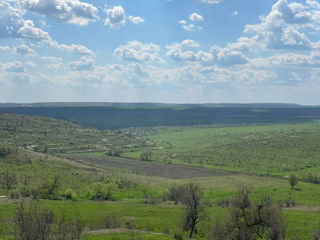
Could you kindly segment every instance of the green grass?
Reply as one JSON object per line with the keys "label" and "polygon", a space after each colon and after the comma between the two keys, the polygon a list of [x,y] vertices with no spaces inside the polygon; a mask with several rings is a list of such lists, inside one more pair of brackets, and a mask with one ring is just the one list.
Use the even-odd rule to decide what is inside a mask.
{"label": "green grass", "polygon": [[115,233],[99,235],[89,235],[85,237],[85,240],[139,240],[173,240],[174,238],[169,236],[161,235],[147,234],[130,232],[128,233]]}
{"label": "green grass", "polygon": [[[91,230],[100,229],[100,224],[107,215],[114,213],[119,216],[124,227],[126,222],[132,223],[135,229],[143,231],[162,232],[166,229],[169,231],[170,237],[150,235],[142,235],[154,239],[172,239],[173,234],[177,232],[181,232],[181,217],[183,213],[183,207],[180,205],[178,206],[162,204],[153,205],[124,203],[118,202],[109,202],[97,203],[81,201],[82,202],[62,201],[46,201],[41,202],[46,206],[51,209],[58,215],[64,210],[68,217],[80,217]],[[284,213],[287,225],[287,231],[288,239],[299,239],[304,240],[311,239],[312,232],[318,229],[320,221],[320,211],[304,211],[286,210]],[[208,234],[212,231],[212,227],[217,218],[221,218],[227,213],[227,209],[218,207],[211,207],[207,209],[207,218],[199,226],[199,234],[194,237],[197,239],[205,239]],[[1,218],[6,217],[13,217],[17,203],[7,203],[5,204],[0,204],[0,214]],[[87,236],[86,239],[107,239],[118,236],[123,237],[131,236],[127,233],[120,234],[94,235]]]}
{"label": "green grass", "polygon": [[[145,138],[154,143],[152,149],[152,160],[161,162],[187,164],[202,166],[210,168],[238,171],[245,173],[251,173],[265,175],[285,176],[292,172],[297,173],[300,177],[309,172],[320,172],[320,122],[315,123],[283,125],[255,126],[217,127],[183,127],[179,130],[176,128],[168,128],[167,133],[146,136]],[[124,153],[123,156],[132,157],[138,157],[143,150],[136,148]],[[161,147],[164,149],[158,150],[154,150]]]}

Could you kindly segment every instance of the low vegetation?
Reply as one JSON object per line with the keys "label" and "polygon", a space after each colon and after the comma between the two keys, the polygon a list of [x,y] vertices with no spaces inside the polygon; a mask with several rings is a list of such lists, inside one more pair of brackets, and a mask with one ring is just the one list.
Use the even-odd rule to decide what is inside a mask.
{"label": "low vegetation", "polygon": [[144,129],[144,134],[134,134],[130,136],[121,131],[113,132],[84,128],[70,122],[0,113],[0,239],[41,240],[53,240],[146,239],[154,240],[185,239],[211,240],[228,239],[285,239],[296,240],[319,239],[320,206],[319,177],[319,152],[319,123],[288,125],[218,127],[165,127]]}

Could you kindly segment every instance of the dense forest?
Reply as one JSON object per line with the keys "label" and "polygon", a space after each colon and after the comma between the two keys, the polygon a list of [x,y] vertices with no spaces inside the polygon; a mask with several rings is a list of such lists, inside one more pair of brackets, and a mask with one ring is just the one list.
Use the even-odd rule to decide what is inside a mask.
{"label": "dense forest", "polygon": [[7,107],[0,107],[0,111],[5,112],[35,116],[41,116],[72,121],[81,125],[93,127],[101,129],[111,129],[111,130],[130,127],[151,126],[187,126],[198,125],[221,124],[237,125],[242,124],[257,124],[290,123],[300,123],[320,119],[320,107],[305,107],[297,105],[273,105],[269,104],[263,105],[218,105],[214,107],[207,105],[145,105],[141,104],[123,105],[99,106],[93,105],[89,106],[79,105],[74,106],[70,105],[66,106],[62,104],[60,105],[38,105]]}

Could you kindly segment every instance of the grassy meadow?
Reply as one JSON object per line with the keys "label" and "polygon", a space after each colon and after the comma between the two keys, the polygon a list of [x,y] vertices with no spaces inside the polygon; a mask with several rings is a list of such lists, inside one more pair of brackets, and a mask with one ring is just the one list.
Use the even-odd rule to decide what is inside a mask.
{"label": "grassy meadow", "polygon": [[[187,238],[188,234],[182,230],[182,219],[186,207],[180,203],[176,205],[166,197],[169,188],[195,182],[204,192],[202,201],[205,207],[206,217],[200,221],[193,239],[212,239],[211,233],[217,220],[224,218],[228,212],[228,207],[218,203],[234,198],[240,185],[248,185],[252,190],[251,197],[254,202],[267,195],[271,197],[274,204],[281,206],[286,226],[287,238],[291,240],[302,240],[313,239],[311,234],[320,229],[320,186],[318,182],[320,163],[320,122],[294,124],[247,126],[216,126],[174,127],[134,128],[136,137],[129,134],[128,129],[113,132],[82,127],[65,121],[51,120],[40,117],[30,117],[8,114],[0,114],[0,177],[2,181],[4,175],[15,175],[15,180],[10,190],[0,186],[0,239],[14,239],[14,225],[18,206],[23,198],[28,206],[35,201],[44,208],[52,210],[57,219],[64,213],[68,219],[78,219],[83,225],[83,233],[81,239],[90,240],[126,239],[161,240]],[[292,173],[298,176],[298,184],[292,189],[286,177]],[[117,220],[117,224],[111,227],[106,223],[113,215]],[[144,152],[148,152],[148,159],[141,159]],[[84,147],[74,144],[77,140]],[[31,145],[38,145],[30,150]],[[49,147],[54,143],[57,147]],[[114,154],[115,149],[121,150]]]}

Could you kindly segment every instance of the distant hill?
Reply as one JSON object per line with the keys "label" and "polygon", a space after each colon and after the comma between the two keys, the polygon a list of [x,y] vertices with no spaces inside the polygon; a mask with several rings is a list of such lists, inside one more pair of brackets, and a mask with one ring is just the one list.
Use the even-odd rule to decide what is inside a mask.
{"label": "distant hill", "polygon": [[143,103],[36,103],[32,104],[18,104],[8,105],[0,107],[0,111],[4,112],[28,115],[31,116],[41,116],[58,119],[71,121],[84,126],[113,130],[122,128],[135,127],[174,126],[183,126],[202,125],[219,124],[223,125],[254,124],[296,123],[312,121],[320,118],[320,107],[312,107],[293,104],[225,104],[165,104]]}
{"label": "distant hill", "polygon": [[0,103],[0,108],[23,107],[116,107],[139,108],[183,108],[206,107],[211,107],[216,108],[216,107],[239,108],[300,108],[307,107],[300,105],[296,104],[278,103],[250,103],[246,104],[234,103],[215,103],[193,104],[181,104],[159,103],[131,103],[109,102],[45,102],[41,103]]}
{"label": "distant hill", "polygon": [[100,130],[92,128],[83,127],[71,122],[65,121],[42,117],[36,117],[14,114],[0,113],[0,144],[14,144],[25,148],[29,150],[46,153],[54,153],[100,151],[105,151],[109,149],[118,148],[132,144],[137,144],[136,140],[115,133],[107,130]]}

